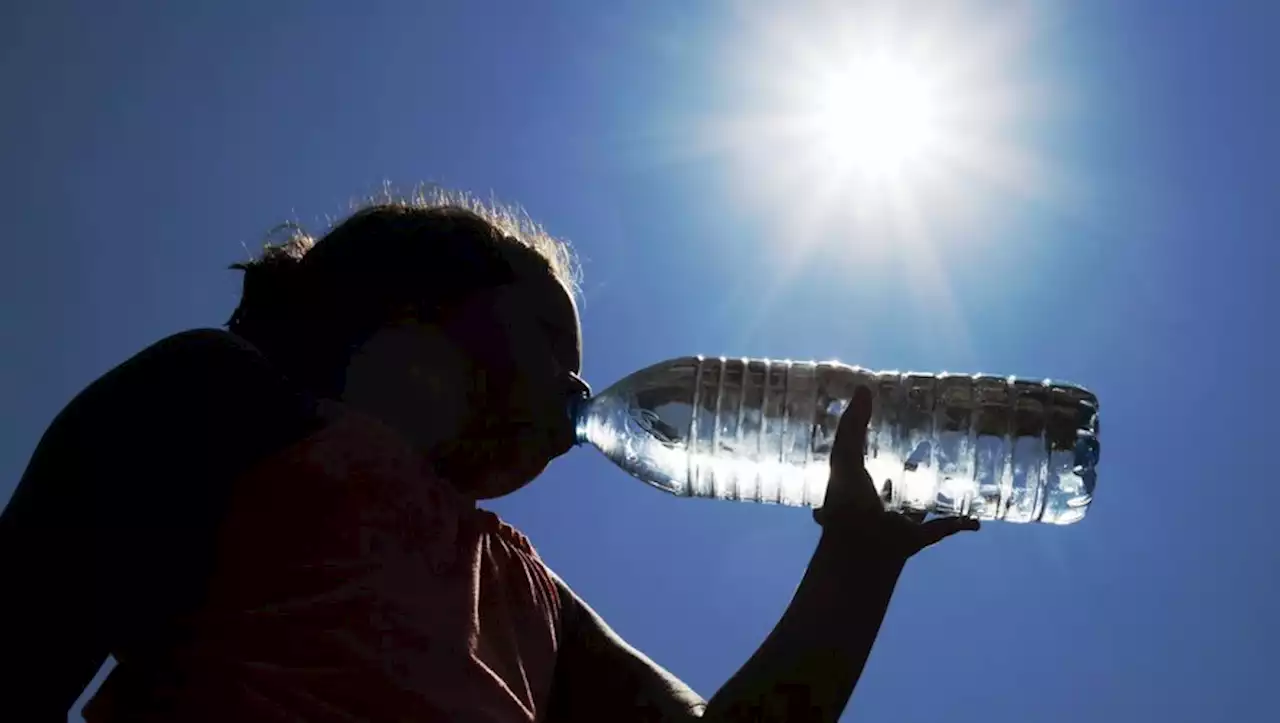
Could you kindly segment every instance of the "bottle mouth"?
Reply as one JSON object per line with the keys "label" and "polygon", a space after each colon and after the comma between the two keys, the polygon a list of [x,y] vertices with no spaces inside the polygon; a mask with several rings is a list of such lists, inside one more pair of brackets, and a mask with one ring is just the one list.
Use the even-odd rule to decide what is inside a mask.
{"label": "bottle mouth", "polygon": [[589,394],[585,393],[572,395],[568,399],[566,405],[566,413],[569,421],[574,431],[574,442],[575,446],[581,445],[587,442],[587,421],[585,413],[590,401]]}

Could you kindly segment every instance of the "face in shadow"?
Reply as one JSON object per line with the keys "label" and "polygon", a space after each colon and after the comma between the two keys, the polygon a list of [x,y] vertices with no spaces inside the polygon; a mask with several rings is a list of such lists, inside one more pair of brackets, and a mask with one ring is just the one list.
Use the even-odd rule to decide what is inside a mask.
{"label": "face in shadow", "polygon": [[405,312],[374,333],[353,355],[347,370],[343,402],[392,426],[431,460],[438,474],[465,495],[474,499],[494,498],[515,491],[536,477],[550,461],[573,447],[575,430],[567,412],[569,401],[587,390],[578,377],[582,358],[580,322],[572,295],[545,267],[522,274],[514,282],[479,291],[441,310],[429,321]]}

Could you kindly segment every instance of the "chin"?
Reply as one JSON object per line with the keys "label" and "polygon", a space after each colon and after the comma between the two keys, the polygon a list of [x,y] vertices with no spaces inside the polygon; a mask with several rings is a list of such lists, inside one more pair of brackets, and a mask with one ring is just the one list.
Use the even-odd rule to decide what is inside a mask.
{"label": "chin", "polygon": [[477,443],[461,445],[445,456],[438,468],[442,475],[462,493],[473,499],[495,499],[521,489],[537,478],[558,455],[538,438],[508,439],[496,444],[492,439]]}
{"label": "chin", "polygon": [[522,489],[538,478],[548,466],[545,462],[535,468],[531,466],[524,468],[507,468],[507,470],[492,470],[476,477],[476,482],[472,497],[479,499],[496,499]]}
{"label": "chin", "polygon": [[514,472],[491,474],[479,484],[473,492],[474,498],[478,500],[489,500],[499,498],[515,492],[523,488],[532,482],[541,473],[541,469],[531,474],[522,474]]}
{"label": "chin", "polygon": [[465,461],[456,459],[454,464],[450,464],[446,476],[463,494],[478,500],[494,499],[516,492],[529,484],[545,470],[550,461],[548,455],[526,447],[514,454],[496,452],[467,455]]}

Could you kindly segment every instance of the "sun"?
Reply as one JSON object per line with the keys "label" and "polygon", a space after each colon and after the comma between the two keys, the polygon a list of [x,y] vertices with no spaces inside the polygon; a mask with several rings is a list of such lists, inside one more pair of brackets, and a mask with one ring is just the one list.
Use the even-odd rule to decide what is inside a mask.
{"label": "sun", "polygon": [[896,254],[919,269],[937,245],[952,239],[990,237],[989,228],[1014,198],[1034,197],[1048,187],[1043,166],[1027,144],[1027,118],[1048,108],[1044,87],[1020,77],[1038,21],[1031,10],[991,15],[977,1],[961,0],[924,4],[866,0],[796,0],[788,5],[744,4],[740,16],[724,29],[719,59],[720,97],[716,110],[700,120],[690,142],[696,154],[713,156],[725,170],[726,185],[746,209],[769,209],[765,223],[774,222],[788,263],[835,242],[858,250],[857,261],[864,264]]}
{"label": "sun", "polygon": [[939,129],[935,90],[925,71],[890,58],[845,64],[812,81],[808,87],[808,96],[799,98],[800,124],[811,128],[810,141],[818,153],[843,170],[861,167],[869,176],[897,175],[914,164],[926,159],[939,141]]}

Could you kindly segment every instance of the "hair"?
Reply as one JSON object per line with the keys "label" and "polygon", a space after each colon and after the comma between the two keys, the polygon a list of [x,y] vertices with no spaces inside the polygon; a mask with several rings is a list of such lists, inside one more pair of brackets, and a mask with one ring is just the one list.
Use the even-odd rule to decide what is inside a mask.
{"label": "hair", "polygon": [[417,318],[428,321],[448,306],[479,290],[515,281],[535,268],[549,272],[575,296],[578,289],[578,265],[567,243],[549,235],[520,209],[480,201],[469,195],[431,188],[404,198],[385,197],[369,202],[333,226],[317,241],[296,223],[283,224],[272,231],[259,258],[229,267],[244,272],[242,299],[226,325],[231,332],[251,342],[292,379],[320,396],[337,397],[343,390],[346,366],[354,350],[397,314],[409,307]]}

